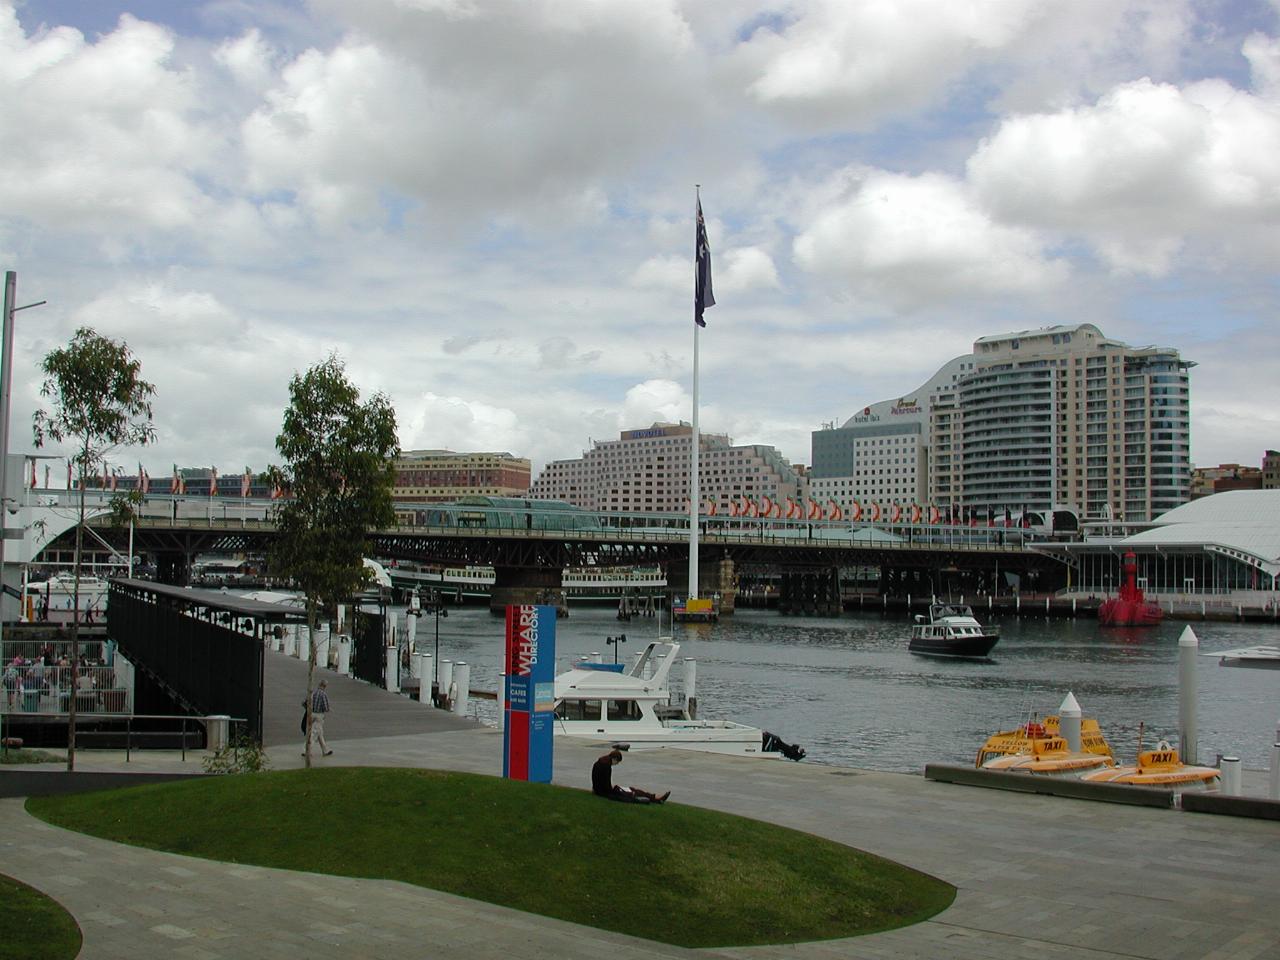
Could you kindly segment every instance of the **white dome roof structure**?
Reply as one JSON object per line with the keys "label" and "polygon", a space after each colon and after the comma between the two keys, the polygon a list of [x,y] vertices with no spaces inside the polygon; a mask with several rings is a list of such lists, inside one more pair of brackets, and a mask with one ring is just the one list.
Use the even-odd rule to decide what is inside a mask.
{"label": "white dome roof structure", "polygon": [[1228,555],[1274,576],[1280,571],[1280,490],[1248,490],[1223,492],[1189,502],[1165,513],[1153,521],[1153,528],[1126,538],[1121,544],[1126,547],[1200,547]]}

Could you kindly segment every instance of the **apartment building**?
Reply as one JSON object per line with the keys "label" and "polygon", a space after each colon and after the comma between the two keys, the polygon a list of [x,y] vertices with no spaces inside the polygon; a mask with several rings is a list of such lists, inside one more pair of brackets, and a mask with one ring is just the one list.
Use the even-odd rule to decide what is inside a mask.
{"label": "apartment building", "polygon": [[[654,423],[648,428],[622,431],[618,440],[598,441],[580,458],[552,461],[542,471],[529,492],[532,497],[564,500],[586,509],[627,513],[686,513],[688,509],[690,456],[692,448],[692,426],[685,423]],[[789,497],[801,501],[808,495],[808,479],[802,467],[794,466],[772,446],[760,444],[734,445],[726,434],[699,433],[699,483],[703,510],[707,512],[714,503],[716,514],[728,516],[745,498],[757,504],[763,495],[775,501]]]}

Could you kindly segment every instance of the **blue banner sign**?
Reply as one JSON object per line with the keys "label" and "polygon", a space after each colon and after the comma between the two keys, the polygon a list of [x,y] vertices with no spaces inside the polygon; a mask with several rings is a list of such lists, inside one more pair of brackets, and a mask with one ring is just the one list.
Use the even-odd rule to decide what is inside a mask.
{"label": "blue banner sign", "polygon": [[556,607],[548,605],[509,605],[506,609],[506,663],[503,776],[513,779],[549,783],[552,777],[553,756],[554,688]]}

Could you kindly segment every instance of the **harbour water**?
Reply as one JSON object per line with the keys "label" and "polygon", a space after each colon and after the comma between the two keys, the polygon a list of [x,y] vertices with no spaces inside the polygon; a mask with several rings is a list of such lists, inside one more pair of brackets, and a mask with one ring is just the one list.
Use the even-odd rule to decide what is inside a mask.
{"label": "harbour water", "polygon": [[[1030,713],[1052,714],[1070,689],[1089,716],[1097,718],[1119,758],[1131,759],[1137,747],[1140,722],[1146,747],[1165,737],[1176,745],[1178,733],[1178,638],[1186,624],[1174,621],[1143,630],[1103,629],[1093,619],[1063,620],[1024,617],[995,619],[1003,634],[989,662],[951,661],[914,656],[905,650],[910,627],[905,615],[853,614],[837,619],[783,617],[769,611],[743,611],[712,626],[677,625],[681,654],[698,660],[697,687],[701,716],[736,720],[765,728],[808,749],[810,761],[878,770],[919,772],[927,762],[969,763],[988,733],[1024,722]],[[1267,769],[1280,711],[1280,672],[1221,667],[1213,656],[1199,657],[1199,761],[1212,763],[1217,754],[1240,756],[1247,769]],[[454,608],[440,622],[441,656],[471,663],[473,688],[495,690],[502,657],[503,621],[480,608]],[[614,650],[605,637],[626,634],[619,656],[626,661],[658,632],[652,618],[620,624],[608,608],[577,607],[557,624],[557,655],[563,664],[595,650],[611,662]],[[1277,629],[1263,624],[1191,623],[1205,653],[1279,640]],[[427,614],[418,625],[419,643],[433,641],[434,620]],[[497,714],[491,701],[479,703],[481,719],[494,723]]]}

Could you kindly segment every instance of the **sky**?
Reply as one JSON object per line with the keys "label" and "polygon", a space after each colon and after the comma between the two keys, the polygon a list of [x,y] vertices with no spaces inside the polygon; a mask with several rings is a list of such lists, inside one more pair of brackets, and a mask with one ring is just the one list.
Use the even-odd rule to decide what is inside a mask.
{"label": "sky", "polygon": [[700,426],[743,443],[771,443],[795,463],[810,463],[810,432],[877,401],[908,394],[981,336],[1086,321],[1128,344],[1175,347],[1192,369],[1192,461],[1260,464],[1263,448],[1279,446],[1280,8],[1263,0],[811,0],[0,0],[0,268],[18,271],[18,304],[49,301],[15,317],[10,451],[30,453],[42,358],[84,326],[127,343],[156,387],[153,446],[112,451],[111,464],[163,476],[176,465],[258,470],[280,459],[275,446],[292,376],[336,353],[361,391],[391,398],[403,449],[506,450],[540,467],[628,429],[691,417],[694,206],[699,183],[712,253],[715,298],[700,343]]}

